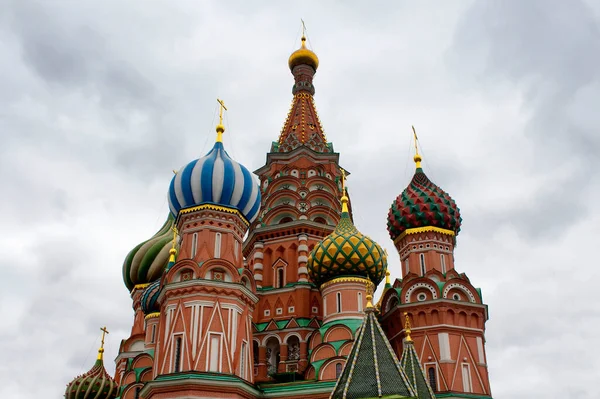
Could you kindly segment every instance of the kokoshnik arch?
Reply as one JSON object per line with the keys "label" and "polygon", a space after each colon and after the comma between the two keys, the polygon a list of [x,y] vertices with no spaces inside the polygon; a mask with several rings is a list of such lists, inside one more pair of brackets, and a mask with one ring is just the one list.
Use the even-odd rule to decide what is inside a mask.
{"label": "kokoshnik arch", "polygon": [[[391,282],[387,263],[388,253],[354,225],[346,181],[347,172],[339,165],[339,155],[326,137],[315,107],[313,79],[320,61],[315,53],[307,48],[304,34],[300,48],[290,55],[288,64],[294,78],[292,105],[280,134],[267,153],[266,164],[253,173],[230,157],[222,143],[224,102],[220,101],[220,117],[215,144],[207,154],[187,164],[174,174],[168,189],[169,213],[160,231],[128,252],[123,265],[123,279],[132,299],[134,317],[130,336],[121,341],[114,380],[103,367],[103,346],[92,369],[68,384],[65,395],[67,399],[270,398],[451,398],[491,398],[485,351],[485,325],[488,315],[479,290],[455,268],[453,252],[462,221],[455,200],[427,177],[421,165],[421,156],[415,146],[415,174],[407,187],[393,200],[387,219],[387,228],[401,259],[401,278]],[[372,292],[385,279],[383,293],[378,303],[373,303]]]}

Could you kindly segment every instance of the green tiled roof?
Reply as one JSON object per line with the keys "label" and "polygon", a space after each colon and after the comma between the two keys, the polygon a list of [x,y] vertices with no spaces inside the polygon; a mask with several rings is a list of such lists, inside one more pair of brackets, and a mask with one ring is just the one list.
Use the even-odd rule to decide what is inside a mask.
{"label": "green tiled roof", "polygon": [[417,393],[419,399],[436,399],[433,391],[429,384],[422,368],[412,341],[404,340],[404,347],[400,362],[411,384]]}
{"label": "green tiled roof", "polygon": [[351,330],[354,335],[358,329],[363,324],[363,320],[357,319],[340,319],[327,323],[321,326],[320,331],[322,338],[326,332],[331,328],[337,325],[343,325],[347,327]]}
{"label": "green tiled roof", "polygon": [[332,394],[330,399],[354,399],[379,398],[394,395],[398,397],[416,397],[416,393],[409,382],[382,329],[375,316],[373,308],[368,308],[361,326],[359,335],[352,348],[343,371]]}
{"label": "green tiled roof", "polygon": [[[312,319],[310,318],[295,318],[295,321],[298,323],[299,327],[305,327],[309,325]],[[291,318],[283,320],[274,320],[275,323],[279,329],[281,329],[285,327],[289,321],[293,319]],[[269,325],[270,321],[269,322],[257,323],[254,324],[259,333],[265,330],[268,325]]]}

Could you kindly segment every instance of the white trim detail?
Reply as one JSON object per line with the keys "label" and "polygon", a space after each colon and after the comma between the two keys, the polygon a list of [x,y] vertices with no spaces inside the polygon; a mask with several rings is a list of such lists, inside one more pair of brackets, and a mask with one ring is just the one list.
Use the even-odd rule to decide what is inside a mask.
{"label": "white trim detail", "polygon": [[449,338],[449,334],[447,333],[440,333],[439,332],[438,337],[440,352],[440,359],[441,361],[452,360],[451,357]]}
{"label": "white trim detail", "polygon": [[443,294],[443,298],[447,298],[447,295],[451,289],[456,288],[460,290],[466,295],[467,295],[472,303],[476,303],[476,299],[472,292],[467,288],[463,285],[459,283],[452,283],[447,285],[444,289]]}
{"label": "white trim detail", "polygon": [[405,296],[405,303],[410,303],[410,297],[413,291],[414,292],[416,289],[421,288],[425,288],[429,290],[432,294],[432,299],[437,299],[438,297],[437,291],[434,287],[427,283],[423,282],[420,282],[413,285],[406,291]]}

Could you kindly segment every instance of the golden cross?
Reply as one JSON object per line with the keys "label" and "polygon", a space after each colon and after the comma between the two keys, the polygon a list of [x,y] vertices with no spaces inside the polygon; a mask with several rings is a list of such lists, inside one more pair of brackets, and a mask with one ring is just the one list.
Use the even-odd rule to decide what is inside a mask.
{"label": "golden cross", "polygon": [[418,151],[417,142],[418,138],[417,137],[416,131],[413,125],[412,127],[415,143],[415,147],[416,155],[419,155]]}
{"label": "golden cross", "polygon": [[217,102],[220,104],[220,108],[219,115],[220,120],[219,124],[222,125],[223,123],[223,110],[227,110],[227,109],[223,101],[217,98]]}
{"label": "golden cross", "polygon": [[304,23],[303,19],[301,19],[302,27],[302,37],[305,37],[305,30],[306,32],[305,21]]}
{"label": "golden cross", "polygon": [[345,195],[345,189],[346,173],[344,169],[342,168],[340,168],[341,173],[342,177],[342,195]]}
{"label": "golden cross", "polygon": [[101,348],[105,347],[104,346],[105,335],[109,333],[106,327],[104,327],[100,329],[102,331]]}

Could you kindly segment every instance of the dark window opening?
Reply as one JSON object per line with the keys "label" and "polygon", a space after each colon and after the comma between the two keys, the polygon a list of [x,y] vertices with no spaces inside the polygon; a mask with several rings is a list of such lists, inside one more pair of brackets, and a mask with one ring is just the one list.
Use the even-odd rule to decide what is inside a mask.
{"label": "dark window opening", "polygon": [[428,370],[428,375],[429,383],[434,392],[437,392],[437,385],[435,369],[434,367],[430,367]]}
{"label": "dark window opening", "polygon": [[177,336],[176,340],[175,353],[175,357],[174,372],[180,372],[181,366],[180,368],[181,360],[181,350],[182,338]]}

